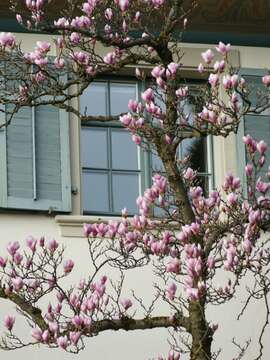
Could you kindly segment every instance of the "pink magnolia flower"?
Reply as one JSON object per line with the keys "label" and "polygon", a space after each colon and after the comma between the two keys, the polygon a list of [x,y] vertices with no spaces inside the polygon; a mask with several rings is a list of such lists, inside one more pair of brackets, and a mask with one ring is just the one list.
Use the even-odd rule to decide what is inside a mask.
{"label": "pink magnolia flower", "polygon": [[199,299],[199,290],[197,288],[193,288],[189,287],[186,290],[187,294],[191,300],[195,300],[195,301]]}
{"label": "pink magnolia flower", "polygon": [[151,72],[151,75],[155,78],[161,77],[164,74],[165,70],[164,68],[160,66],[156,66],[156,68],[155,66]]}
{"label": "pink magnolia flower", "polygon": [[118,5],[123,12],[127,10],[129,6],[129,0],[117,0]]}
{"label": "pink magnolia flower", "polygon": [[42,341],[42,331],[38,328],[34,328],[31,332],[31,336],[38,341]]}
{"label": "pink magnolia flower", "polygon": [[67,348],[68,342],[67,336],[62,336],[58,338],[57,341],[57,345],[64,350]]}
{"label": "pink magnolia flower", "polygon": [[174,259],[171,259],[169,263],[166,266],[166,272],[170,272],[174,273],[179,274],[181,265],[180,260],[176,258],[172,258]]}
{"label": "pink magnolia flower", "polygon": [[72,319],[72,321],[73,325],[79,328],[79,327],[83,326],[84,323],[83,318],[79,315],[75,315]]}
{"label": "pink magnolia flower", "polygon": [[11,281],[13,286],[15,290],[16,291],[17,291],[21,290],[23,286],[23,282],[21,278],[19,277],[15,277],[17,278],[13,278]]}
{"label": "pink magnolia flower", "polygon": [[253,165],[251,164],[247,164],[245,167],[245,172],[248,177],[251,177],[253,172]]}
{"label": "pink magnolia flower", "polygon": [[202,63],[201,62],[198,66],[198,71],[199,73],[203,73],[204,69],[204,67]]}
{"label": "pink magnolia flower", "polygon": [[212,50],[210,49],[206,50],[206,51],[201,53],[201,55],[206,64],[210,64],[214,58],[214,54]]}
{"label": "pink magnolia flower", "polygon": [[167,295],[170,300],[174,300],[175,296],[175,295],[177,288],[176,284],[173,282],[171,282],[168,286],[166,290]]}
{"label": "pink magnolia flower", "polygon": [[54,333],[55,334],[57,334],[59,330],[59,325],[55,322],[51,322],[50,321],[49,326],[50,331]]}
{"label": "pink magnolia flower", "polygon": [[51,239],[53,240],[50,240],[48,244],[48,248],[51,252],[55,252],[59,245],[59,244],[55,239]]}
{"label": "pink magnolia flower", "polygon": [[209,270],[210,268],[210,270],[214,268],[215,264],[215,260],[214,257],[210,256],[209,256],[207,260],[207,266]]}
{"label": "pink magnolia flower", "polygon": [[160,7],[164,4],[165,0],[152,0],[152,4],[153,4],[155,8],[159,8]]}
{"label": "pink magnolia flower", "polygon": [[269,74],[264,76],[263,75],[262,80],[263,84],[267,86],[267,87],[270,86],[270,75]]}
{"label": "pink magnolia flower", "polygon": [[83,12],[85,12],[88,17],[91,17],[92,15],[92,11],[93,13],[94,8],[93,4],[88,3],[90,2],[84,2],[82,8]]}
{"label": "pink magnolia flower", "polygon": [[122,299],[121,301],[120,299],[120,304],[122,305],[126,312],[133,304],[132,301],[129,299]]}
{"label": "pink magnolia flower", "polygon": [[223,76],[222,82],[224,87],[226,90],[231,88],[232,86],[231,76],[227,74],[228,75]]}
{"label": "pink magnolia flower", "polygon": [[63,268],[64,266],[64,271],[66,274],[71,272],[74,266],[74,262],[70,259],[68,261],[67,259],[64,263]]}
{"label": "pink magnolia flower", "polygon": [[66,18],[62,17],[62,18],[57,19],[59,20],[54,21],[54,25],[59,28],[67,28],[69,26],[69,22]]}
{"label": "pink magnolia flower", "polygon": [[35,252],[36,250],[37,240],[31,236],[29,236],[28,238],[27,236],[26,242],[27,246],[31,249],[32,252]]}
{"label": "pink magnolia flower", "polygon": [[23,256],[18,252],[16,252],[13,258],[14,262],[16,265],[20,265],[23,259]]}
{"label": "pink magnolia flower", "polygon": [[167,79],[174,79],[176,75],[177,71],[179,67],[179,64],[173,62],[169,64],[166,71],[166,75]]}
{"label": "pink magnolia flower", "polygon": [[50,334],[48,330],[45,330],[42,334],[42,340],[44,343],[48,343],[50,336]]}
{"label": "pink magnolia flower", "polygon": [[233,206],[237,203],[238,199],[238,196],[234,193],[230,193],[227,197],[227,201],[229,205],[229,206]]}
{"label": "pink magnolia flower", "polygon": [[211,86],[211,87],[215,87],[217,86],[219,82],[219,78],[218,74],[213,74],[212,72],[209,76],[209,79],[208,80]]}
{"label": "pink magnolia flower", "polygon": [[195,175],[194,170],[190,168],[187,168],[186,171],[185,171],[183,176],[185,180],[189,180],[189,181],[194,179]]}
{"label": "pink magnolia flower", "polygon": [[180,87],[180,88],[176,90],[176,96],[182,98],[186,97],[188,94],[188,86],[184,86],[186,87]]}
{"label": "pink magnolia flower", "polygon": [[258,142],[257,145],[257,149],[261,155],[264,155],[267,149],[267,147],[266,143],[262,140]]}
{"label": "pink magnolia flower", "polygon": [[54,61],[54,65],[56,69],[63,69],[65,66],[65,60],[61,58],[57,57],[56,57]]}
{"label": "pink magnolia flower", "polygon": [[4,268],[5,267],[7,263],[7,259],[4,259],[4,258],[0,256],[0,267]]}
{"label": "pink magnolia flower", "polygon": [[22,21],[22,16],[20,14],[16,14],[16,19],[19,24],[22,24],[23,20]]}
{"label": "pink magnolia flower", "polygon": [[[127,127],[133,122],[133,118],[131,114],[129,113],[126,114],[122,116],[120,116],[119,120],[123,125]],[[133,109],[135,108],[134,103],[132,103],[132,107]],[[129,107],[130,109],[131,105],[129,102]]]}
{"label": "pink magnolia flower", "polygon": [[111,52],[104,56],[103,60],[105,64],[112,65],[116,63],[116,54],[113,52]]}
{"label": "pink magnolia flower", "polygon": [[142,99],[147,103],[149,103],[153,101],[154,100],[154,96],[153,91],[151,88],[148,88],[146,91],[141,94]]}
{"label": "pink magnolia flower", "polygon": [[229,43],[225,45],[224,43],[220,41],[217,47],[216,48],[217,51],[224,56],[230,51],[231,47],[231,45]]}
{"label": "pink magnolia flower", "polygon": [[214,70],[218,72],[223,72],[226,66],[226,64],[224,60],[220,61],[216,61],[214,65]]}
{"label": "pink magnolia flower", "polygon": [[20,245],[18,241],[14,241],[16,242],[9,242],[7,248],[8,253],[13,256],[17,251],[20,247]]}
{"label": "pink magnolia flower", "polygon": [[137,145],[140,145],[142,141],[141,137],[139,135],[135,134],[133,134],[132,137],[133,142]]}
{"label": "pink magnolia flower", "polygon": [[36,46],[37,44],[36,49],[41,53],[46,53],[50,51],[51,46],[49,42],[43,41],[37,41]]}
{"label": "pink magnolia flower", "polygon": [[175,351],[171,350],[168,355],[168,356],[167,360],[180,360],[180,353],[175,353],[173,352]]}
{"label": "pink magnolia flower", "polygon": [[4,47],[9,46],[7,47],[12,47],[15,43],[15,39],[14,35],[9,32],[9,33],[2,32],[1,34],[0,32],[0,45]]}
{"label": "pink magnolia flower", "polygon": [[6,315],[4,319],[4,326],[5,326],[7,330],[11,331],[14,325],[15,321],[15,317],[10,315]]}
{"label": "pink magnolia flower", "polygon": [[113,12],[111,8],[107,8],[104,13],[106,19],[110,21],[111,20],[113,16]]}
{"label": "pink magnolia flower", "polygon": [[70,340],[72,344],[76,346],[81,336],[81,333],[79,332],[70,332],[69,335]]}
{"label": "pink magnolia flower", "polygon": [[128,216],[128,212],[127,208],[123,208],[121,211],[121,213],[122,217],[126,218]]}

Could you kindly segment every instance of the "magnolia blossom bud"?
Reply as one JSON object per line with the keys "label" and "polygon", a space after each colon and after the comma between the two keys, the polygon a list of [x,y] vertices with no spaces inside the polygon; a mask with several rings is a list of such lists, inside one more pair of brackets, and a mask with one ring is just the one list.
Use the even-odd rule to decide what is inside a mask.
{"label": "magnolia blossom bud", "polygon": [[64,268],[64,272],[66,273],[70,273],[72,270],[74,266],[74,262],[70,259],[65,261],[63,266]]}
{"label": "magnolia blossom bud", "polygon": [[4,326],[5,326],[7,330],[11,331],[14,325],[15,321],[15,317],[10,315],[6,315],[4,319]]}
{"label": "magnolia blossom bud", "polygon": [[120,299],[120,304],[122,305],[126,312],[132,305],[133,305],[131,300],[129,299],[122,299],[121,301]]}
{"label": "magnolia blossom bud", "polygon": [[216,48],[217,51],[224,56],[230,51],[231,45],[229,43],[225,45],[224,43],[220,41],[217,47]]}
{"label": "magnolia blossom bud", "polygon": [[62,336],[58,338],[57,341],[57,345],[64,350],[67,348],[68,342],[67,336]]}
{"label": "magnolia blossom bud", "polygon": [[201,55],[206,64],[210,64],[214,58],[214,54],[212,50],[210,49],[206,50],[206,51],[201,53]]}

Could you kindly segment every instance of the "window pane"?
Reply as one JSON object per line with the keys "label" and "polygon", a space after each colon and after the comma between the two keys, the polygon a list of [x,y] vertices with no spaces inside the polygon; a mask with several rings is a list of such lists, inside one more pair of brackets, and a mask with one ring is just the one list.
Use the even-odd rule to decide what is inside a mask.
{"label": "window pane", "polygon": [[103,128],[82,127],[82,132],[81,141],[82,163],[82,167],[97,168],[108,168],[107,152],[108,154],[107,147],[107,130]]}
{"label": "window pane", "polygon": [[181,151],[180,156],[182,159],[187,156],[190,156],[190,167],[191,167],[199,172],[207,172],[206,157],[206,143],[205,139],[197,139],[191,138],[193,139],[184,139],[181,144]]}
{"label": "window pane", "polygon": [[89,172],[83,171],[83,207],[84,211],[91,212],[91,211],[100,212],[109,212],[109,204],[108,181],[108,175],[105,173],[101,173]]}
{"label": "window pane", "polygon": [[105,82],[99,82],[101,83],[96,82],[91,84],[90,85],[83,93],[80,98],[80,111],[83,115],[85,113],[88,115],[106,115],[106,95],[107,83]]}
{"label": "window pane", "polygon": [[[257,141],[264,140],[268,146],[268,148],[266,154],[266,160],[264,166],[258,171],[257,176],[262,176],[260,177],[264,178],[268,168],[270,165],[270,150],[269,152],[270,146],[270,139],[269,135],[270,133],[270,120],[268,116],[252,115],[246,115],[245,118],[245,134],[249,134],[250,135]],[[248,155],[247,157],[248,162],[249,162]],[[258,161],[258,156],[257,159]]]}
{"label": "window pane", "polygon": [[113,115],[117,115],[128,111],[128,103],[130,99],[136,99],[136,85],[134,84],[125,84],[111,83],[110,86],[110,98],[111,114]]}
{"label": "window pane", "polygon": [[188,101],[190,100],[183,100],[185,101],[181,101],[180,105],[182,109],[186,119],[190,125],[194,124],[194,111],[195,113],[194,105],[193,105]]}
{"label": "window pane", "polygon": [[136,204],[136,200],[139,195],[139,179],[137,174],[113,174],[113,200],[114,212],[120,213],[123,208],[126,206],[130,214],[134,213],[138,210]]}
{"label": "window pane", "polygon": [[157,154],[152,154],[152,170],[155,172],[164,172],[164,170],[165,170],[162,162],[160,158]]}
{"label": "window pane", "polygon": [[112,169],[134,170],[138,170],[138,164],[137,147],[132,140],[129,132],[118,130],[112,130],[111,136],[112,136]]}

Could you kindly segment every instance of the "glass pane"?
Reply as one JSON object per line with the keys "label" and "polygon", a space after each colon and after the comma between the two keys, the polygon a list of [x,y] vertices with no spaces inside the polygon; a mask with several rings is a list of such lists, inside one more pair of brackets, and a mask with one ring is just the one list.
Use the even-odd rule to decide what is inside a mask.
{"label": "glass pane", "polygon": [[82,114],[86,113],[86,115],[106,115],[106,95],[107,83],[105,82],[95,82],[97,83],[93,83],[86,89],[84,91],[80,98],[80,111]]}
{"label": "glass pane", "polygon": [[110,98],[111,114],[113,115],[117,115],[128,111],[128,103],[130,99],[136,99],[136,84],[129,84],[111,83],[110,86]]}
{"label": "glass pane", "polygon": [[113,173],[113,200],[114,212],[120,213],[123,208],[127,207],[129,214],[135,213],[138,209],[137,210],[136,200],[139,195],[139,181],[138,174],[117,174]]}
{"label": "glass pane", "polygon": [[205,139],[197,139],[193,138],[191,139],[184,139],[181,144],[180,152],[180,156],[182,159],[187,156],[190,156],[190,164],[189,166],[196,170],[200,172],[207,172],[206,151],[206,143]]}
{"label": "glass pane", "polygon": [[[261,140],[265,141],[268,146],[266,153],[266,160],[264,166],[257,173],[257,177],[261,176],[265,181],[265,176],[270,165],[270,136],[269,138],[270,130],[270,120],[268,116],[258,115],[246,115],[245,118],[245,134],[248,134],[252,136],[256,141],[260,141]],[[250,161],[247,155],[246,154],[247,160],[247,162],[251,162]],[[257,154],[256,159],[258,160],[259,156]]]}
{"label": "glass pane", "polygon": [[82,167],[97,168],[108,168],[107,151],[107,130],[103,128],[82,127],[81,136],[81,141],[82,163]]}
{"label": "glass pane", "polygon": [[[250,102],[251,100],[252,106],[261,105],[264,103],[265,99],[263,99],[267,92],[266,88],[262,82],[262,80],[260,76],[253,76],[249,75],[251,76],[244,76],[250,92],[249,97]],[[269,114],[269,109],[263,113],[264,114]]]}
{"label": "glass pane", "polygon": [[181,106],[186,119],[191,126],[194,122],[194,111],[195,113],[194,105],[193,105],[187,100],[183,100],[185,101],[181,101],[180,106]]}
{"label": "glass pane", "polygon": [[152,170],[156,172],[164,172],[164,167],[162,162],[160,158],[157,154],[152,154]]}
{"label": "glass pane", "polygon": [[166,113],[166,106],[165,101],[166,103],[166,97],[163,91],[157,87],[155,89],[155,104],[161,108],[162,112]]}
{"label": "glass pane", "polygon": [[138,164],[137,147],[132,140],[130,133],[122,130],[112,130],[111,136],[112,136],[112,169],[134,170],[138,170]]}
{"label": "glass pane", "polygon": [[84,211],[89,212],[93,211],[98,212],[109,212],[109,203],[108,180],[108,174],[102,173],[89,172],[83,171],[83,207]]}

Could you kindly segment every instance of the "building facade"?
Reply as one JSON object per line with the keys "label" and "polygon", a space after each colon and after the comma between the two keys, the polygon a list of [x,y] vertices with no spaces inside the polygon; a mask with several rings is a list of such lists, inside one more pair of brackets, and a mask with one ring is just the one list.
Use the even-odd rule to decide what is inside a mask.
{"label": "building facade", "polygon": [[[0,208],[0,254],[9,241],[23,241],[29,235],[60,239],[66,245],[69,256],[77,260],[78,267],[75,276],[79,278],[87,271],[87,245],[82,232],[83,223],[119,216],[123,206],[127,206],[131,213],[135,212],[134,200],[150,184],[152,171],[160,166],[158,160],[137,148],[131,141],[129,135],[116,125],[82,124],[75,116],[48,107],[18,114],[20,122],[0,131],[0,181],[1,191]],[[261,1],[245,1],[245,7],[239,9],[239,1],[209,1],[204,2],[203,11],[197,12],[190,30],[183,38],[183,71],[194,89],[201,80],[196,70],[201,58],[201,52],[214,46],[219,40],[232,43],[231,63],[256,85],[270,67],[270,40],[265,23],[265,15],[261,8]],[[220,188],[226,173],[230,171],[244,180],[245,151],[240,138],[246,133],[270,143],[270,116],[266,113],[254,116],[247,116],[243,119],[238,135],[231,135],[227,138],[212,138],[202,145],[200,172],[209,189]],[[106,333],[89,340],[85,351],[76,357],[83,360],[93,356],[96,360],[123,359],[129,354],[128,360],[150,358],[167,350],[166,331],[156,330],[152,332],[129,334]],[[86,106],[91,115],[115,114],[126,111],[128,99],[139,97],[142,86],[133,76],[132,68],[124,77],[109,77],[96,82],[78,99],[72,100],[74,105],[83,110]],[[235,349],[224,348],[231,340],[231,324],[235,324],[235,316],[240,305],[232,303],[225,314],[221,308],[211,310],[210,317],[217,318],[221,330],[216,342],[223,348],[224,359],[231,359]],[[17,39],[22,41],[23,50],[32,51],[37,40],[52,41],[51,56],[57,55],[51,37],[46,34],[21,33],[8,14],[2,14],[1,30],[15,32]],[[75,359],[75,355],[42,348],[3,353],[4,360],[14,360],[20,356],[33,360],[50,356],[51,359]],[[253,307],[247,320],[233,325],[241,342],[256,335],[260,318],[260,309]],[[133,279],[138,290],[147,289],[151,283],[151,273],[142,275],[138,272]],[[1,301],[0,322],[5,311],[11,309],[11,305]],[[179,149],[179,156],[185,155],[190,144]],[[270,356],[266,333],[265,338],[267,350],[265,360]],[[250,354],[256,352],[257,345],[253,343]],[[22,323],[18,328],[23,334],[24,328]],[[104,53],[104,49],[100,48],[100,54]]]}

